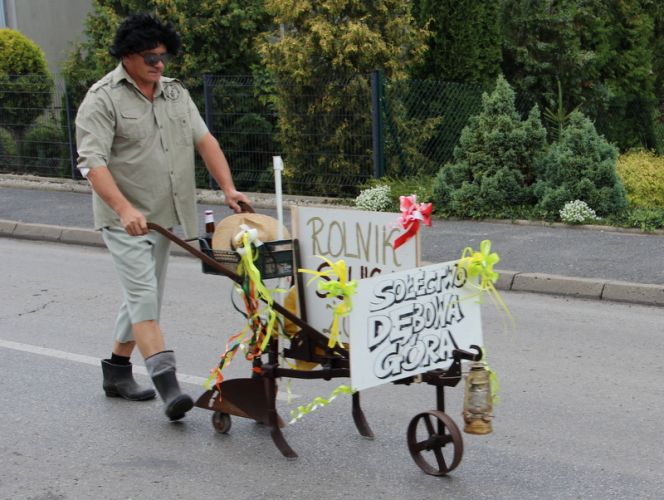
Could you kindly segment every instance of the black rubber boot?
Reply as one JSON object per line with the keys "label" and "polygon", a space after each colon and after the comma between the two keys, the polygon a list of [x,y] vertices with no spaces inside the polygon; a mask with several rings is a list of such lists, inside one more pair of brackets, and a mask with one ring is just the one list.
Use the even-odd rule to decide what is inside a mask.
{"label": "black rubber boot", "polygon": [[192,409],[193,405],[193,401],[190,396],[181,392],[175,373],[175,371],[169,371],[156,376],[152,378],[154,384],[165,404],[165,413],[171,421],[178,420],[184,417],[186,412]]}
{"label": "black rubber boot", "polygon": [[193,407],[193,401],[190,396],[182,393],[176,377],[175,362],[173,351],[164,351],[146,358],[146,366],[156,388],[165,404],[165,413],[170,420],[178,420],[184,417],[186,413]]}
{"label": "black rubber boot", "polygon": [[110,360],[106,359],[101,361],[103,376],[103,388],[107,397],[120,397],[132,401],[142,401],[154,398],[156,394],[154,390],[150,388],[141,388],[133,378],[132,368],[132,364],[124,365],[118,365],[110,363]]}

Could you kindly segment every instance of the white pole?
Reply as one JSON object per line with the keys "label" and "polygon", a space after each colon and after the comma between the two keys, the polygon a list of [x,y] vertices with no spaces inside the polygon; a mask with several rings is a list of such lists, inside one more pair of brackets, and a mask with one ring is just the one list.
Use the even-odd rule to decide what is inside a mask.
{"label": "white pole", "polygon": [[[277,240],[281,240],[284,238],[283,227],[282,179],[283,163],[281,156],[273,156],[273,164],[275,180],[275,201],[277,213],[278,226],[277,231]],[[278,282],[278,287],[281,289],[288,289],[290,285],[288,283],[285,278],[280,278]],[[283,305],[285,298],[278,294],[278,296],[274,299],[279,303]]]}
{"label": "white pole", "polygon": [[278,240],[283,239],[283,221],[282,186],[282,179],[281,175],[283,170],[283,162],[281,156],[273,156],[273,163],[275,179],[275,188],[277,217],[279,224],[277,230],[277,236]]}

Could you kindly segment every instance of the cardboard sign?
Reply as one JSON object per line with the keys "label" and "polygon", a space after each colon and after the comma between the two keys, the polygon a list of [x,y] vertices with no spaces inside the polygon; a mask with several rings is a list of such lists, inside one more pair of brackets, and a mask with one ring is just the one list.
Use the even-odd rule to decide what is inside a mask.
{"label": "cardboard sign", "polygon": [[[301,263],[301,268],[322,271],[329,267],[318,255],[326,258],[333,262],[343,259],[348,267],[348,280],[358,280],[384,273],[410,269],[419,266],[419,235],[409,240],[395,251],[392,243],[404,231],[396,224],[401,214],[343,209],[336,209],[313,207],[292,207],[292,222],[293,236],[299,240]],[[323,333],[328,334],[332,319],[332,305],[330,300],[318,292],[316,284],[313,283],[305,288],[304,301],[307,313],[307,321],[310,325]],[[348,318],[344,318],[341,325],[342,341],[348,341]],[[309,274],[302,276],[306,283],[309,279]]]}
{"label": "cardboard sign", "polygon": [[456,260],[401,272],[381,275],[358,282],[357,292],[353,299],[353,309],[350,315],[350,339],[351,384],[354,389],[360,390],[421,373],[437,368],[448,369],[453,361],[452,351],[457,348],[467,350],[474,344],[482,347],[480,307],[476,290],[469,286],[465,273],[459,270]]}

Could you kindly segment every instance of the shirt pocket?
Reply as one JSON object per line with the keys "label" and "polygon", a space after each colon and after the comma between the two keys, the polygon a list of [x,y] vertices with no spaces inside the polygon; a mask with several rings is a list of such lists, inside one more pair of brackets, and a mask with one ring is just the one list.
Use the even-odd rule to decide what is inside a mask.
{"label": "shirt pocket", "polygon": [[117,121],[117,126],[116,135],[123,138],[127,139],[140,141],[146,138],[148,134],[147,123],[144,115],[137,109],[129,109],[125,110],[120,110],[119,118]]}
{"label": "shirt pocket", "polygon": [[184,104],[174,104],[167,107],[167,113],[169,117],[171,128],[171,132],[174,137],[176,144],[184,146],[193,146],[193,137],[191,124],[188,107]]}

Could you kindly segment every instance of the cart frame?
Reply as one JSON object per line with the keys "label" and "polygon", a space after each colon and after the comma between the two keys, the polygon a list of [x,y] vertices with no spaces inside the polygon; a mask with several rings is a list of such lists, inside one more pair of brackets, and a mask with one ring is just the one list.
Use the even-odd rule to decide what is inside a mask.
{"label": "cart frame", "polygon": [[[288,443],[281,429],[285,426],[276,409],[277,381],[281,377],[329,380],[342,377],[350,378],[350,362],[348,350],[340,346],[328,347],[328,337],[307,323],[306,309],[302,300],[304,287],[302,278],[297,271],[300,262],[298,240],[292,239],[292,278],[297,287],[300,315],[295,314],[277,302],[271,304],[274,310],[295,324],[300,330],[291,340],[291,345],[283,351],[284,358],[319,363],[321,368],[311,371],[280,367],[279,359],[279,335],[274,335],[262,355],[253,359],[252,378],[223,380],[221,390],[214,388],[203,393],[196,402],[197,407],[214,411],[213,420],[214,427],[221,432],[227,432],[230,428],[230,415],[250,418],[269,426],[272,440],[282,454],[288,458],[297,458],[297,454]],[[483,351],[477,346],[471,346],[475,353],[457,349],[453,351],[453,364],[446,370],[433,370],[419,375],[406,377],[392,383],[399,384],[425,383],[436,387],[436,409],[418,414],[411,421],[406,434],[409,450],[416,464],[427,474],[443,476],[458,466],[463,452],[463,443],[459,429],[454,422],[445,412],[445,387],[455,387],[462,378],[461,360],[480,361]],[[166,229],[154,223],[148,223],[148,228],[159,233],[201,261],[204,272],[222,275],[241,285],[245,279],[213,258],[211,250],[204,238],[197,238],[201,249],[195,247]],[[352,395],[352,416],[359,434],[370,439],[374,437],[361,406],[359,390]],[[424,423],[426,436],[423,440],[417,436],[420,423]],[[453,448],[451,461],[445,457],[443,451],[444,447]],[[243,211],[253,211],[249,206],[243,204]],[[429,461],[425,453],[433,453],[433,458]]]}

